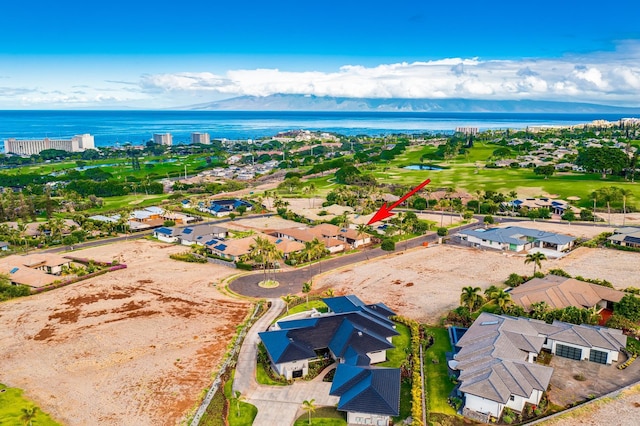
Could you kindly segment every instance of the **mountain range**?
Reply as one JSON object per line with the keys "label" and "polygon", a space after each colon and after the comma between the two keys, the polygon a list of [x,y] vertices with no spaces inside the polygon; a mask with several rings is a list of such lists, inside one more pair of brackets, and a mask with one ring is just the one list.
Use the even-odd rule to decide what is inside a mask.
{"label": "mountain range", "polygon": [[206,103],[177,108],[183,110],[253,111],[333,111],[356,112],[434,112],[505,113],[603,113],[640,114],[640,107],[625,107],[586,103],[530,100],[485,100],[463,99],[402,99],[327,97],[308,95],[275,94],[267,96],[243,96]]}

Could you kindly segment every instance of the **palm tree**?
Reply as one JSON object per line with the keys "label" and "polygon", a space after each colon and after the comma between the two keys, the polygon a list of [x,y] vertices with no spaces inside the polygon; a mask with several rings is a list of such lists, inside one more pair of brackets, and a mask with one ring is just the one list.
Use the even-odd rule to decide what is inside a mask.
{"label": "palm tree", "polygon": [[532,263],[534,264],[534,268],[533,275],[535,275],[536,271],[536,267],[540,268],[541,270],[541,262],[545,260],[547,260],[547,258],[545,254],[541,252],[534,252],[536,253],[531,253],[527,254],[524,263],[527,264]]}
{"label": "palm tree", "polygon": [[440,207],[441,211],[441,227],[443,227],[443,222],[444,212],[446,208],[450,207],[451,203],[450,200],[442,198],[439,202]]}
{"label": "palm tree", "polygon": [[310,399],[312,400],[304,400],[303,403],[303,408],[308,414],[308,423],[310,426],[311,422],[311,413],[315,412],[316,408],[315,403],[315,399]]}
{"label": "palm tree", "polygon": [[308,308],[309,298],[309,293],[310,293],[312,289],[312,285],[313,285],[311,281],[303,283],[302,290],[302,292],[306,294],[306,302]]}
{"label": "palm tree", "polygon": [[350,225],[350,220],[346,211],[345,210],[338,218],[338,223],[341,228],[348,229]]}
{"label": "palm tree", "polygon": [[481,292],[481,287],[476,287],[468,286],[462,288],[462,292],[461,294],[460,301],[461,305],[466,305],[471,313],[474,309],[474,307],[482,303],[483,299],[482,295],[478,294]]}
{"label": "palm tree", "polygon": [[25,245],[25,251],[27,251],[28,239],[27,241],[26,234],[27,228],[27,224],[21,221],[17,221],[17,229],[19,233],[21,239],[24,241]]}
{"label": "palm tree", "polygon": [[258,236],[254,239],[254,243],[250,245],[248,254],[250,259],[251,259],[255,262],[263,264],[264,272],[264,280],[267,281],[267,273],[271,263],[274,259],[275,254],[277,250],[274,243],[270,242],[265,236],[265,238]]}
{"label": "palm tree", "polygon": [[311,198],[312,204],[312,208],[316,207],[315,206],[315,195],[317,192],[317,188],[315,184],[314,183],[310,183],[307,187],[308,188],[308,192]]}
{"label": "palm tree", "polygon": [[536,319],[541,320],[545,320],[547,312],[549,311],[549,306],[546,302],[542,301],[540,302],[532,303],[531,306],[531,310],[530,317]]}
{"label": "palm tree", "polygon": [[633,193],[628,189],[623,188],[619,188],[619,193],[623,200],[623,221],[622,226],[625,226],[626,212],[626,202],[628,197],[632,197]]}
{"label": "palm tree", "polygon": [[22,413],[20,419],[25,423],[23,424],[31,426],[32,422],[36,415],[37,409],[37,407],[31,407],[29,408],[22,408]]}
{"label": "palm tree", "polygon": [[323,293],[325,296],[329,298],[334,297],[335,293],[333,289],[331,288],[330,288],[323,292]]}
{"label": "palm tree", "polygon": [[294,300],[294,296],[290,294],[288,294],[280,297],[285,302],[287,315],[289,314],[289,304]]}
{"label": "palm tree", "polygon": [[241,416],[240,415],[240,404],[241,400],[244,400],[244,398],[241,392],[237,390],[235,391],[234,392],[234,396],[236,400],[237,413],[237,417]]}
{"label": "palm tree", "polygon": [[510,294],[506,292],[502,289],[498,289],[490,295],[491,301],[495,302],[498,307],[500,308],[501,312],[504,312],[505,308],[512,302]]}
{"label": "palm tree", "polygon": [[599,188],[596,192],[596,197],[606,202],[607,206],[608,214],[608,224],[611,225],[611,211],[610,204],[612,201],[616,201],[621,198],[620,189],[614,186],[607,187]]}

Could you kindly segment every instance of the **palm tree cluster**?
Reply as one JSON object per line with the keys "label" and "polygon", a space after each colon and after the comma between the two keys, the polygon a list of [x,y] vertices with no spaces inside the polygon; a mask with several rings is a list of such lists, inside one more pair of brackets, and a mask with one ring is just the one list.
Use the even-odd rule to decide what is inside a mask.
{"label": "palm tree cluster", "polygon": [[267,238],[258,236],[254,238],[254,243],[250,245],[249,251],[247,257],[256,263],[262,264],[264,272],[264,280],[267,280],[268,273],[272,268],[275,272],[275,263],[283,258],[283,253],[277,249],[276,245]]}
{"label": "palm tree cluster", "polygon": [[467,286],[462,288],[460,300],[460,304],[468,309],[470,313],[475,311],[481,307],[485,302],[493,302],[503,314],[509,307],[512,303],[511,296],[502,289],[495,286],[491,286],[484,291],[484,297],[481,293],[482,291],[480,287]]}
{"label": "palm tree cluster", "polygon": [[624,226],[628,198],[633,196],[631,190],[614,186],[609,187],[602,187],[592,193],[592,198],[595,202],[593,203],[602,202],[606,203],[608,216],[608,223],[611,224],[611,204],[621,201],[623,202],[623,224]]}

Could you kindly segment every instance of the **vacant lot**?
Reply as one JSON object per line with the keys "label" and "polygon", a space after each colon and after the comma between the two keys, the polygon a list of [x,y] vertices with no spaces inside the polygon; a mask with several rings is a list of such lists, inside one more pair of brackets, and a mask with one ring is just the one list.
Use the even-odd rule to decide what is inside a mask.
{"label": "vacant lot", "polygon": [[54,418],[67,425],[174,425],[198,402],[201,391],[209,385],[212,370],[216,368],[235,330],[249,310],[248,304],[226,298],[211,283],[234,271],[221,266],[181,263],[167,257],[186,248],[141,240],[77,251],[75,255],[104,260],[122,259],[128,268],[43,294],[0,304],[0,358],[2,362],[0,382],[24,389],[26,395]]}
{"label": "vacant lot", "polygon": [[[395,253],[381,259],[350,266],[324,275],[316,280],[316,290],[331,288],[340,293],[354,293],[369,303],[383,302],[399,313],[421,321],[434,323],[449,310],[458,306],[462,286],[478,286],[484,289],[493,284],[501,285],[511,272],[532,275],[533,265],[524,265],[525,255],[519,254],[441,245]],[[580,248],[559,260],[549,260],[542,262],[543,270],[561,268],[573,275],[581,275],[587,278],[599,278],[608,280],[618,288],[634,285],[634,272],[640,259],[640,254],[614,250]],[[403,247],[399,243],[398,250]]]}

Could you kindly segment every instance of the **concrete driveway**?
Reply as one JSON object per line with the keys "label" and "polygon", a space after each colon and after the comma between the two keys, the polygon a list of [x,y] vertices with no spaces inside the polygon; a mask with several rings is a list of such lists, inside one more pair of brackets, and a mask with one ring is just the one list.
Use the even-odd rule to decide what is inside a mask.
{"label": "concrete driveway", "polygon": [[255,379],[257,358],[257,347],[259,340],[258,332],[266,331],[274,319],[278,317],[285,307],[284,301],[279,298],[270,300],[271,308],[252,326],[244,340],[239,354],[232,391],[240,391],[246,401],[258,407],[258,414],[253,424],[257,426],[286,425],[292,425],[299,414],[304,400],[315,399],[316,406],[335,406],[338,402],[338,397],[330,396],[331,383],[321,381],[323,374],[311,381],[298,381],[289,386],[267,386],[258,384]]}

